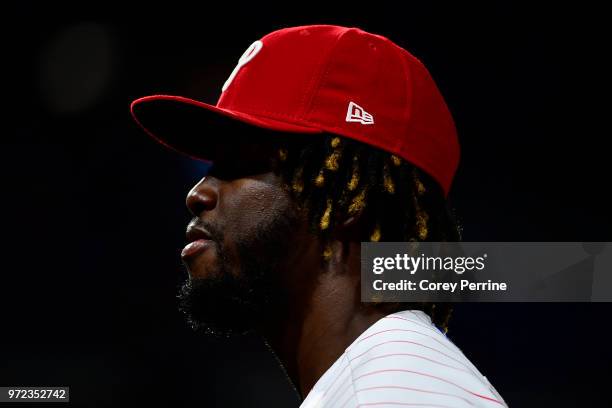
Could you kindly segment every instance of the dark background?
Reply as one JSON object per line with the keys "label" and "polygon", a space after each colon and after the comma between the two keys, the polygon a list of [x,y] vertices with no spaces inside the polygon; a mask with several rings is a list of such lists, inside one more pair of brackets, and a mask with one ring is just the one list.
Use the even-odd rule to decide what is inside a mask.
{"label": "dark background", "polygon": [[[173,93],[215,102],[223,83],[247,45],[272,30],[290,25],[328,23],[355,26],[387,36],[419,57],[427,65],[446,98],[456,120],[462,146],[462,162],[450,197],[464,225],[465,241],[612,241],[610,207],[609,126],[603,126],[603,72],[598,60],[602,52],[603,11],[581,2],[571,5],[494,2],[458,2],[286,3],[282,6],[230,1],[212,5],[173,2],[111,5],[102,2],[79,7],[41,6],[27,2],[9,5],[3,13],[3,53],[1,178],[2,186],[2,253],[0,291],[0,386],[68,385],[73,406],[149,405],[243,407],[297,407],[298,399],[272,356],[255,336],[226,342],[192,335],[177,310],[175,294],[185,275],[178,257],[188,216],[183,197],[204,171],[201,166],[166,150],[147,138],[131,120],[128,107],[132,99],[154,93]],[[608,334],[612,304],[466,304],[457,306],[449,335],[489,379],[512,407],[606,406],[605,389],[611,380],[612,356]]]}

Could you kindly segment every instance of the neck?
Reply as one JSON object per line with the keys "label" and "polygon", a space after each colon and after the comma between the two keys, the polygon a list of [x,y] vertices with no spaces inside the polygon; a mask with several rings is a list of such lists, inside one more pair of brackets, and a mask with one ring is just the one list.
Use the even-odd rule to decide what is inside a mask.
{"label": "neck", "polygon": [[306,277],[298,284],[294,284],[295,289],[287,308],[284,308],[282,317],[272,320],[264,331],[267,341],[282,363],[288,375],[303,397],[307,395],[317,381],[355,339],[375,322],[384,316],[384,312],[365,307],[360,303],[360,292],[359,251],[358,247],[352,247],[348,258],[338,255],[322,270],[317,273],[311,270],[301,276]]}

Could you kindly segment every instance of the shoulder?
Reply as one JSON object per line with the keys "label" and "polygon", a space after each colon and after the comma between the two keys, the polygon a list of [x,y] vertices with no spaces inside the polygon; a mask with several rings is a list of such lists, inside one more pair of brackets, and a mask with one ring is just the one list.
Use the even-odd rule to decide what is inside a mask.
{"label": "shoulder", "polygon": [[434,325],[426,314],[420,311],[402,311],[385,317],[377,322],[356,339],[331,369],[324,406],[341,406],[352,407],[373,405],[379,407],[389,406],[414,405],[444,407],[505,407],[503,400],[488,381],[453,343]]}

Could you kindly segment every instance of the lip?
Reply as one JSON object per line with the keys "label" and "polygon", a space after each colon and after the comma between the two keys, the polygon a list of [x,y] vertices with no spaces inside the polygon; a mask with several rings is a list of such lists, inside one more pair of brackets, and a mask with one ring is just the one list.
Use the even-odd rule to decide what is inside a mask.
{"label": "lip", "polygon": [[191,223],[187,228],[186,233],[186,238],[188,243],[201,239],[207,240],[211,240],[211,234],[205,229],[197,226]]}
{"label": "lip", "polygon": [[184,259],[188,259],[200,254],[202,252],[206,250],[210,245],[212,241],[204,239],[198,239],[187,244],[183,249],[180,256]]}
{"label": "lip", "polygon": [[184,259],[188,259],[198,255],[205,250],[212,244],[212,240],[210,234],[205,229],[201,228],[191,225],[189,225],[186,232],[186,236],[188,243],[183,249],[180,256]]}

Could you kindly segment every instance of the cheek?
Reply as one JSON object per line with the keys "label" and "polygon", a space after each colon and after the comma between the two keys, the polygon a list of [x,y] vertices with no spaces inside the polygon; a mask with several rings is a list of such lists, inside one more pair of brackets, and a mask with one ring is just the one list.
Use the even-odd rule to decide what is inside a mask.
{"label": "cheek", "polygon": [[251,237],[263,225],[269,224],[277,214],[287,212],[291,204],[289,194],[279,186],[278,180],[270,176],[262,179],[248,178],[237,180],[228,185],[229,189],[224,196],[223,205],[226,230],[224,231],[226,240],[234,242],[244,237]]}

